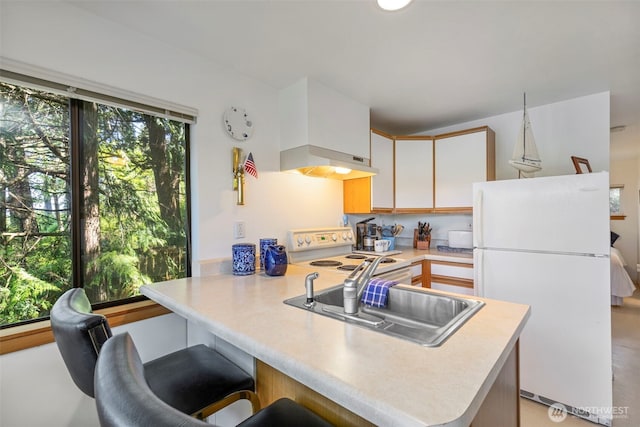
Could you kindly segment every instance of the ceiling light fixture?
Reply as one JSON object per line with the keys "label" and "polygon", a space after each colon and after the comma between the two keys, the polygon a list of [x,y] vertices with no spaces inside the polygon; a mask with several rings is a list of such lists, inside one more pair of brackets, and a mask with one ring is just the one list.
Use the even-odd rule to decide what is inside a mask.
{"label": "ceiling light fixture", "polygon": [[412,0],[377,0],[377,3],[380,8],[387,11],[394,11],[399,10],[407,6]]}

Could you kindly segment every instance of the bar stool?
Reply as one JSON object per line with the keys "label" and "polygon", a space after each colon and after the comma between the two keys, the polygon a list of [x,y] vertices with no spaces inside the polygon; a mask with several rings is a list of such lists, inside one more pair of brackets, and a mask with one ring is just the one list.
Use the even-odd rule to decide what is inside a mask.
{"label": "bar stool", "polygon": [[[249,399],[254,413],[260,409],[259,399],[255,393],[255,383],[251,376],[219,353],[204,345],[197,345],[168,354],[144,364],[144,377],[153,393],[166,404],[186,414],[203,419],[226,406],[240,399]],[[94,397],[94,372],[97,359],[103,345],[111,339],[112,333],[106,317],[92,312],[90,303],[83,288],[74,288],[65,292],[56,302],[51,311],[51,323],[56,343],[71,377],[80,390],[90,397]]]}
{"label": "bar stool", "polygon": [[[94,383],[96,404],[101,427],[140,427],[144,426],[163,427],[211,427],[211,425],[180,412],[159,399],[149,387],[145,378],[145,372],[135,345],[128,332],[113,336],[103,347],[97,362]],[[330,427],[331,425],[316,414],[289,399],[283,398],[264,408],[237,426],[240,427],[264,427],[268,426],[279,427]]]}

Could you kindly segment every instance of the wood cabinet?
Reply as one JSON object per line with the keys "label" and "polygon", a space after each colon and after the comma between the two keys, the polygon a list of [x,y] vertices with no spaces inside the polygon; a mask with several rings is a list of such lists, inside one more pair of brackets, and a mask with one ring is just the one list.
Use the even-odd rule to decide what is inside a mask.
{"label": "wood cabinet", "polygon": [[356,214],[369,213],[371,208],[371,177],[366,177],[364,178],[353,179],[343,181],[343,208],[345,214]]}
{"label": "wood cabinet", "polygon": [[432,137],[419,137],[396,137],[395,146],[395,213],[408,213],[432,209],[434,205],[434,183],[433,164],[434,158],[433,141]]}
{"label": "wood cabinet", "polygon": [[428,266],[422,271],[425,276],[426,287],[438,290],[469,295],[474,295],[473,264],[444,261],[426,260]]}
{"label": "wood cabinet", "polygon": [[495,180],[495,133],[489,127],[485,126],[436,136],[393,136],[374,129],[371,130],[371,165],[380,171],[372,177],[344,181],[344,213],[471,213],[473,204],[472,183]]}
{"label": "wood cabinet", "polygon": [[[256,393],[264,407],[283,397],[291,398],[314,412],[333,424],[346,427],[369,427],[375,425],[326,397],[260,360],[256,360]],[[469,427],[520,426],[519,367],[519,340],[507,357],[485,398],[478,409]]]}
{"label": "wood cabinet", "polygon": [[410,268],[412,276],[411,285],[414,286],[424,287],[424,280],[425,276],[423,272],[425,271],[423,267],[426,262],[425,260],[419,260],[421,261],[416,261],[411,264]]}
{"label": "wood cabinet", "polygon": [[394,137],[381,131],[371,129],[370,136],[370,149],[371,167],[378,169],[378,173],[370,177],[347,180],[343,181],[343,208],[345,214],[364,214],[373,212],[380,213],[392,213],[394,205]]}
{"label": "wood cabinet", "polygon": [[435,136],[434,150],[435,154],[434,164],[435,174],[435,210],[456,211],[454,210],[467,211],[473,206],[472,183],[495,180],[495,133],[489,127],[481,127],[459,132]]}
{"label": "wood cabinet", "polygon": [[383,132],[371,129],[371,167],[378,169],[378,173],[371,177],[371,211],[376,212],[391,212],[394,207],[394,137]]}

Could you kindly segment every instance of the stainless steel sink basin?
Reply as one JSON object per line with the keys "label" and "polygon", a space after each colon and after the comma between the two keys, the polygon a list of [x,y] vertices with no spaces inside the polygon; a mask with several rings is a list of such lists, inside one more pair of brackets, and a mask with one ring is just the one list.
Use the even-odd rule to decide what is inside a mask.
{"label": "stainless steel sink basin", "polygon": [[285,300],[285,304],[354,324],[389,335],[412,341],[428,347],[439,346],[458,329],[483,306],[484,302],[470,298],[445,295],[427,290],[397,286],[390,288],[387,308],[376,308],[360,304],[358,315],[348,315],[343,313],[343,289],[342,284],[319,292],[315,296],[315,304],[311,307],[304,306],[307,296],[303,295]]}

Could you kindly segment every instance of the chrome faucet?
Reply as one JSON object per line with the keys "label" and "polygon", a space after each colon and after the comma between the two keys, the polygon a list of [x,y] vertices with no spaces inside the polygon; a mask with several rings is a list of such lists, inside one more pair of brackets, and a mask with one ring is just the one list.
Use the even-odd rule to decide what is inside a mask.
{"label": "chrome faucet", "polygon": [[360,300],[364,291],[365,286],[373,275],[378,266],[385,257],[379,256],[375,260],[367,259],[345,279],[343,288],[344,310],[344,314],[357,314]]}
{"label": "chrome faucet", "polygon": [[310,308],[315,305],[314,296],[313,281],[319,277],[319,273],[315,272],[307,275],[305,279],[306,298],[306,302],[304,303],[305,307]]}

